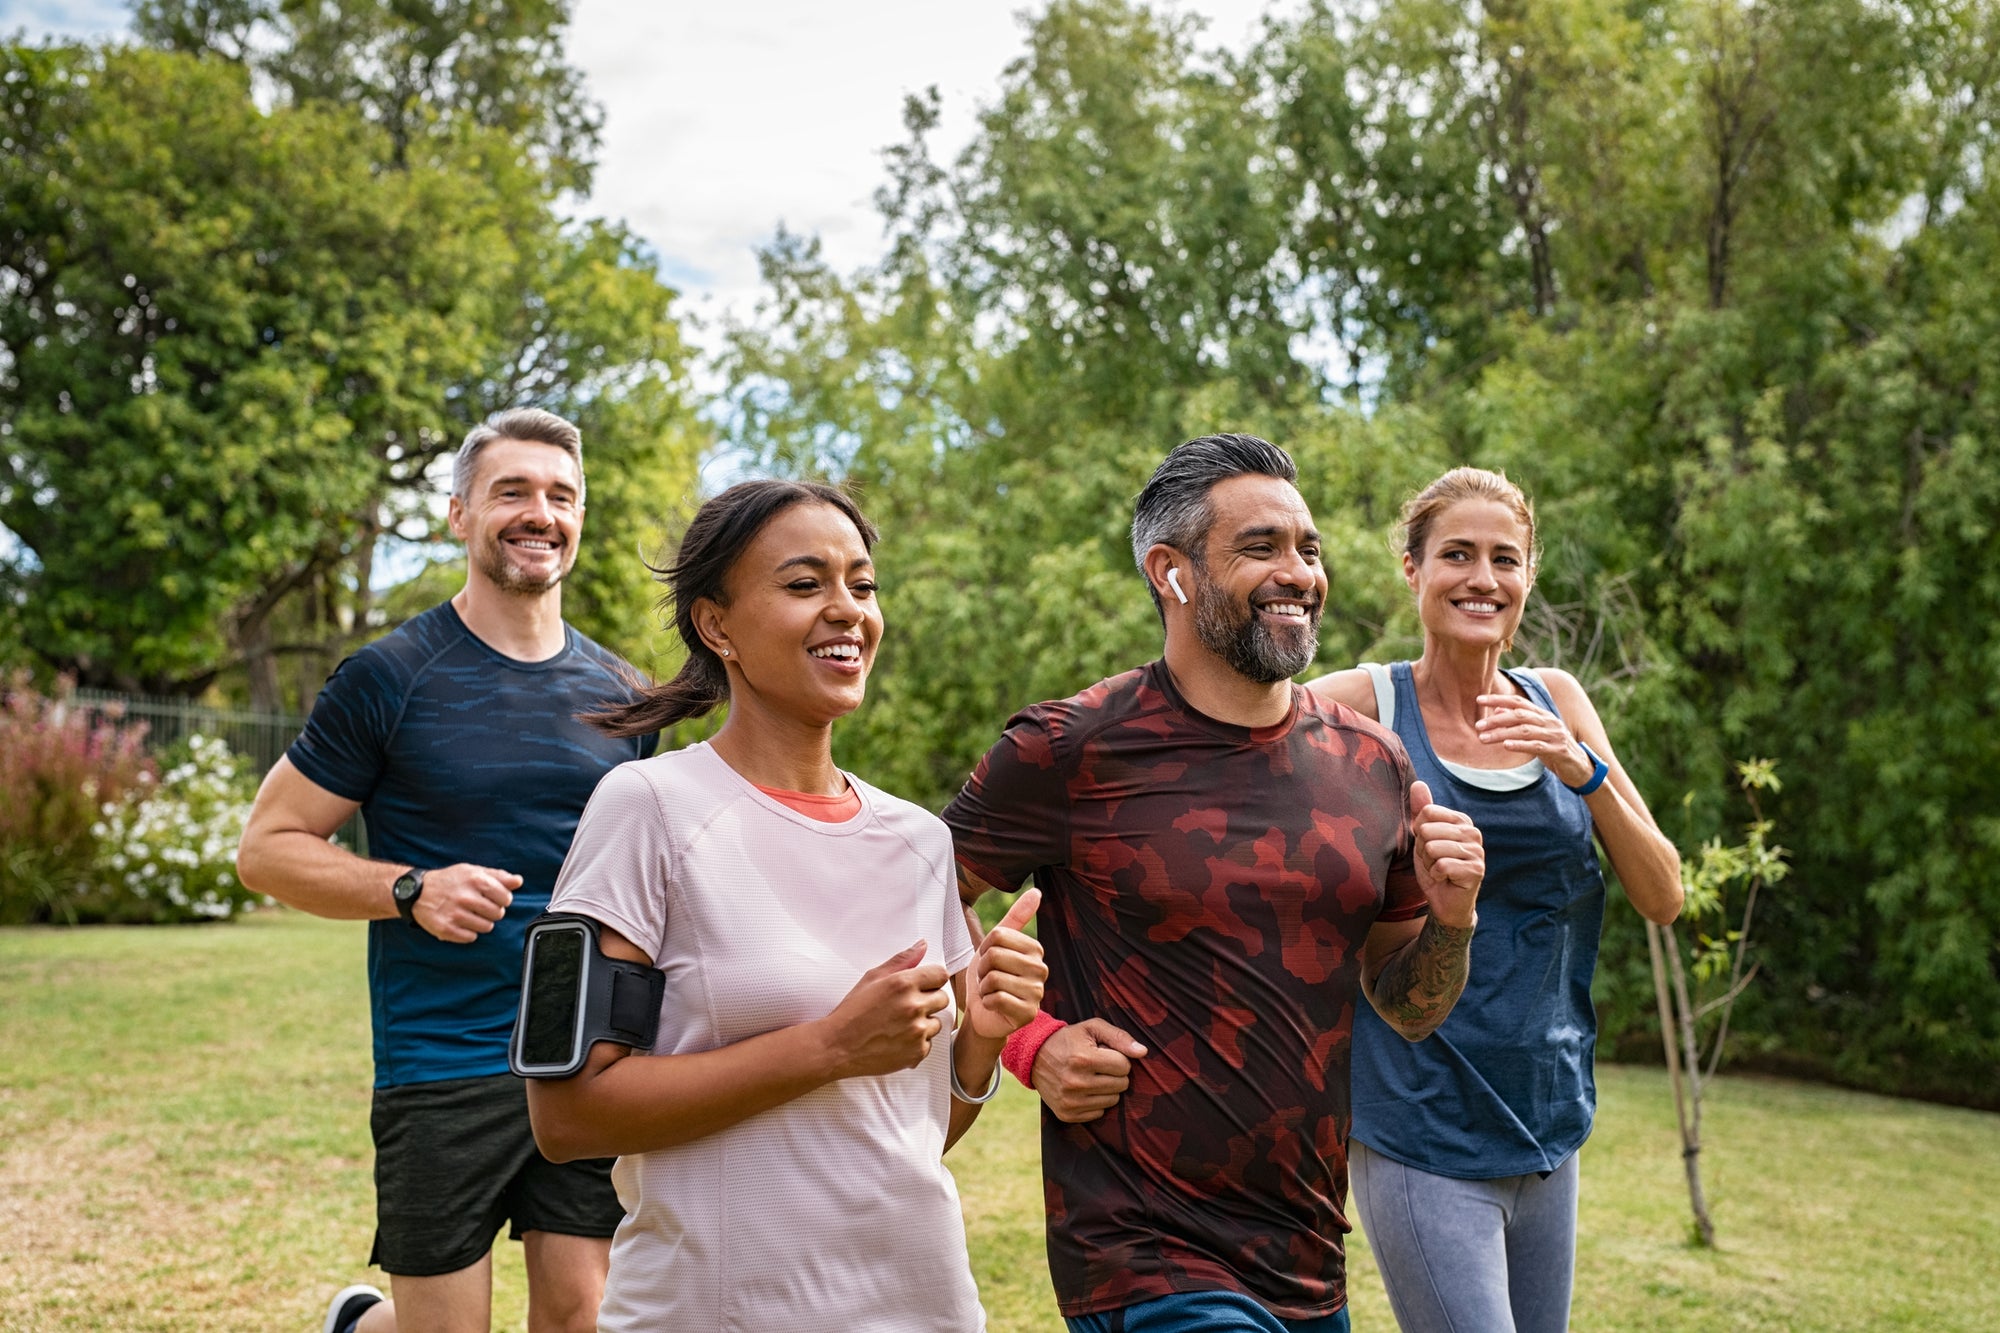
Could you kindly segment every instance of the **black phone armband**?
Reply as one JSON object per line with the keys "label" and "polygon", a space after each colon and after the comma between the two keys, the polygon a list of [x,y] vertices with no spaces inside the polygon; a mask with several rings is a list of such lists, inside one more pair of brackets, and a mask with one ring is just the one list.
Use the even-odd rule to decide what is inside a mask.
{"label": "black phone armband", "polygon": [[665,981],[664,972],[641,963],[607,957],[601,947],[598,923],[585,915],[549,911],[530,924],[526,938],[521,998],[509,1047],[509,1067],[517,1077],[559,1080],[578,1073],[595,1043],[607,1040],[649,1053],[657,1037]]}

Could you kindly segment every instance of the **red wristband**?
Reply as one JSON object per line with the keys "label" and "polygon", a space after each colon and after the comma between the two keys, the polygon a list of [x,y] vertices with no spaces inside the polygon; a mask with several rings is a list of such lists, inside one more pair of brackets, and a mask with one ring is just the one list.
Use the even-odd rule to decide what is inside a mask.
{"label": "red wristband", "polygon": [[1030,1023],[1009,1036],[1004,1044],[1001,1063],[1024,1086],[1032,1087],[1033,1066],[1040,1049],[1049,1037],[1066,1026],[1065,1022],[1039,1010]]}

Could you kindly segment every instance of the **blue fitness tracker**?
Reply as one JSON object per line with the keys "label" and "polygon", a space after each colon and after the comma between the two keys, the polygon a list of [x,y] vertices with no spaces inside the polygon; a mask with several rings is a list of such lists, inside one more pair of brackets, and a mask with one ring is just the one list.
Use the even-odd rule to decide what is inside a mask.
{"label": "blue fitness tracker", "polygon": [[608,1040],[647,1053],[656,1041],[665,980],[663,971],[639,963],[607,957],[602,951],[597,921],[573,913],[546,913],[528,926],[521,997],[509,1048],[509,1068],[522,1078],[561,1079],[578,1073],[595,1043]]}
{"label": "blue fitness tracker", "polygon": [[1569,788],[1578,795],[1586,797],[1595,791],[1604,783],[1609,773],[1609,765],[1585,743],[1578,741],[1580,747],[1593,764],[1593,770],[1588,780],[1582,785]]}

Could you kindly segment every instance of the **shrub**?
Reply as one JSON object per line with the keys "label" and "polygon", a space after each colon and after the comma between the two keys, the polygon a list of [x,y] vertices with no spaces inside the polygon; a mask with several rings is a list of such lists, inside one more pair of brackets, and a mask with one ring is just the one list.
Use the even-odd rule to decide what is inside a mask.
{"label": "shrub", "polygon": [[47,697],[30,688],[24,675],[0,679],[0,925],[40,922],[152,924],[223,918],[262,900],[239,883],[232,862],[251,803],[252,781],[222,740],[196,735],[164,754],[165,771],[143,750],[144,725],[124,722],[116,709],[82,708],[64,696]]}
{"label": "shrub", "polygon": [[253,797],[238,762],[221,739],[196,735],[173,751],[168,769],[138,799],[104,805],[102,821],[94,826],[99,855],[93,890],[75,903],[75,919],[140,924],[226,918],[266,899],[244,888],[236,876],[233,861]]}
{"label": "shrub", "polygon": [[97,827],[106,807],[116,808],[141,797],[154,781],[155,768],[143,749],[144,725],[123,723],[116,713],[82,709],[63,697],[49,698],[30,688],[24,674],[0,678],[0,923],[79,920],[75,904],[95,888],[99,864]]}

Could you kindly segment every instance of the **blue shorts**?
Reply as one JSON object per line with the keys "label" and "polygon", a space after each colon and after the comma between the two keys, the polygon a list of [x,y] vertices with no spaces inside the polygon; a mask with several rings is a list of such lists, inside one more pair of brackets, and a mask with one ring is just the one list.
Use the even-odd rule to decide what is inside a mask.
{"label": "blue shorts", "polygon": [[1272,1314],[1247,1295],[1226,1291],[1203,1291],[1168,1295],[1110,1311],[1065,1319],[1070,1333],[1349,1333],[1350,1325],[1347,1310],[1304,1319],[1284,1319]]}

